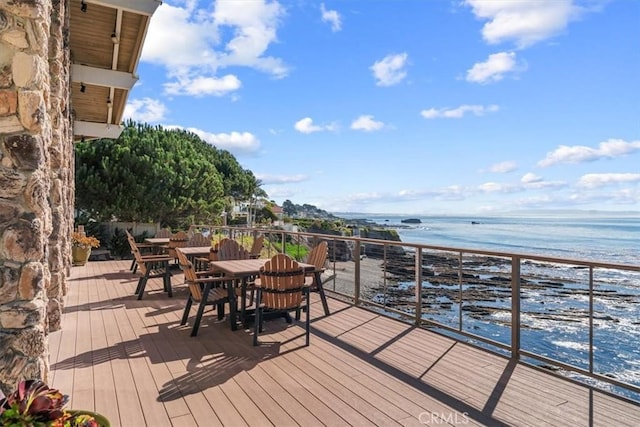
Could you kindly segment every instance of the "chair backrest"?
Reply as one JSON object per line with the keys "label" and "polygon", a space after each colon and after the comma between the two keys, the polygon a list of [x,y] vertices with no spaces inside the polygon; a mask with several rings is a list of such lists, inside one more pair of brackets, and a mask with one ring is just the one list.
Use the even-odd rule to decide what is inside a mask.
{"label": "chair backrest", "polygon": [[175,252],[175,248],[181,247],[185,247],[188,240],[187,235],[184,231],[180,231],[175,233],[170,236],[170,240],[168,244],[167,249],[168,253],[175,258],[177,256]]}
{"label": "chair backrest", "polygon": [[251,249],[249,250],[249,254],[250,258],[259,258],[264,244],[264,236],[265,235],[255,236]]}
{"label": "chair backrest", "polygon": [[188,238],[187,234],[183,231],[178,231],[170,236],[170,242],[173,241],[185,241],[185,243],[188,239]]}
{"label": "chair backrest", "polygon": [[296,308],[301,305],[303,298],[303,289],[305,281],[305,272],[294,259],[285,254],[277,254],[265,263],[260,270],[260,287],[262,290],[262,302],[266,308],[278,310],[286,310]]}
{"label": "chair backrest", "polygon": [[[131,253],[133,254],[136,259],[136,261],[143,259],[142,258],[141,254],[133,236],[128,230],[125,230],[126,236],[127,234],[127,239],[131,249]],[[136,254],[138,255],[136,258]]]}
{"label": "chair backrest", "polygon": [[147,265],[144,261],[140,252],[132,236],[129,240],[129,242],[131,247],[131,251],[134,256],[135,259],[138,266],[138,271],[143,275],[145,275],[147,271]]}
{"label": "chair backrest", "polygon": [[328,245],[326,241],[321,241],[314,247],[308,255],[306,261],[307,264],[312,264],[318,269],[324,268],[326,262],[328,250]]}
{"label": "chair backrest", "polygon": [[218,260],[236,260],[249,259],[249,252],[241,245],[236,241],[232,239],[223,239],[219,244],[218,252],[217,254]]}
{"label": "chair backrest", "polygon": [[183,272],[185,277],[185,281],[187,284],[193,300],[199,302],[202,298],[202,290],[199,283],[196,282],[197,276],[194,268],[192,264],[188,259],[184,253],[177,247],[175,250],[178,260],[179,266]]}
{"label": "chair backrest", "polygon": [[160,230],[155,234],[156,239],[157,238],[164,238],[171,237],[172,233],[171,232],[168,228],[164,228]]}
{"label": "chair backrest", "polygon": [[186,246],[191,247],[211,246],[211,236],[205,237],[203,234],[199,233],[195,233],[188,241]]}
{"label": "chair backrest", "polygon": [[220,260],[219,255],[219,250],[222,245],[224,245],[224,241],[228,240],[228,238],[224,238],[212,245],[212,247],[209,253],[209,260],[212,261],[216,261]]}

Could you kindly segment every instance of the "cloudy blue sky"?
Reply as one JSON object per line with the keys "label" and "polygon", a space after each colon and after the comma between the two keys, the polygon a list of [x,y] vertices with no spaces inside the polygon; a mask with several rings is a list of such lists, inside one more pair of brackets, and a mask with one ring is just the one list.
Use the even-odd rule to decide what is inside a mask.
{"label": "cloudy blue sky", "polygon": [[138,70],[140,80],[131,93],[125,115],[139,121],[189,129],[214,146],[231,151],[241,164],[261,179],[269,197],[279,203],[287,199],[298,204],[308,203],[333,212],[424,214],[499,213],[516,210],[571,209],[621,211],[640,211],[640,0],[344,0],[338,1],[268,0],[164,1],[152,18]]}

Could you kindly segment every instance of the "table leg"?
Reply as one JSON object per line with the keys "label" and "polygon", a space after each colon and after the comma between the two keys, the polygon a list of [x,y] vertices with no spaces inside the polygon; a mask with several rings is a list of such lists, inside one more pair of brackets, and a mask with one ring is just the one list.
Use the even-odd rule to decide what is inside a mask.
{"label": "table leg", "polygon": [[227,282],[230,315],[229,316],[231,328],[232,332],[237,330],[237,321],[236,302],[236,298],[235,291],[234,282],[235,281],[231,280]]}
{"label": "table leg", "polygon": [[241,320],[243,324],[245,328],[247,324],[246,317],[246,300],[245,296],[246,290],[247,278],[243,277],[240,288],[241,308]]}

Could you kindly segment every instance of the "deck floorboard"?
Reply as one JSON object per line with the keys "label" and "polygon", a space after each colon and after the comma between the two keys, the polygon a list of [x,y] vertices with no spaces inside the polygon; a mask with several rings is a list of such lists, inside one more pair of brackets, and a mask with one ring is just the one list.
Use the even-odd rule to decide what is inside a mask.
{"label": "deck floorboard", "polygon": [[163,293],[161,279],[150,279],[141,302],[133,294],[139,276],[129,271],[130,261],[94,261],[72,268],[61,330],[49,334],[50,383],[71,396],[71,407],[94,410],[106,415],[114,426],[300,426],[438,425],[517,426],[541,425],[640,426],[640,405],[504,358],[435,333],[329,298],[332,315],[325,317],[317,294],[312,294],[311,307],[312,326],[311,345],[304,348],[304,328],[299,324],[289,325],[278,319],[267,322],[260,336],[261,345],[253,348],[250,330],[231,331],[227,319],[218,322],[215,311],[206,310],[197,338],[190,336],[195,307],[186,326],[179,325],[188,293],[178,269],[172,277],[174,298]]}

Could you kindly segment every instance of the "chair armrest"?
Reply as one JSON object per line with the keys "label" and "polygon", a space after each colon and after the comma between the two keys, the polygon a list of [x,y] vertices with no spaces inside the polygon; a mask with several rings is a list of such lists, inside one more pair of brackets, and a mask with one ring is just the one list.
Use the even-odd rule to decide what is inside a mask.
{"label": "chair armrest", "polygon": [[148,243],[136,243],[136,246],[139,248],[154,248],[159,246],[157,245],[156,245]]}
{"label": "chair armrest", "polygon": [[199,283],[202,284],[218,282],[223,283],[225,283],[229,280],[222,277],[202,277],[200,278],[196,278],[195,283]]}
{"label": "chair armrest", "polygon": [[152,255],[150,256],[144,256],[142,257],[142,261],[146,262],[165,261],[170,261],[174,259],[174,258],[169,256],[163,255]]}

